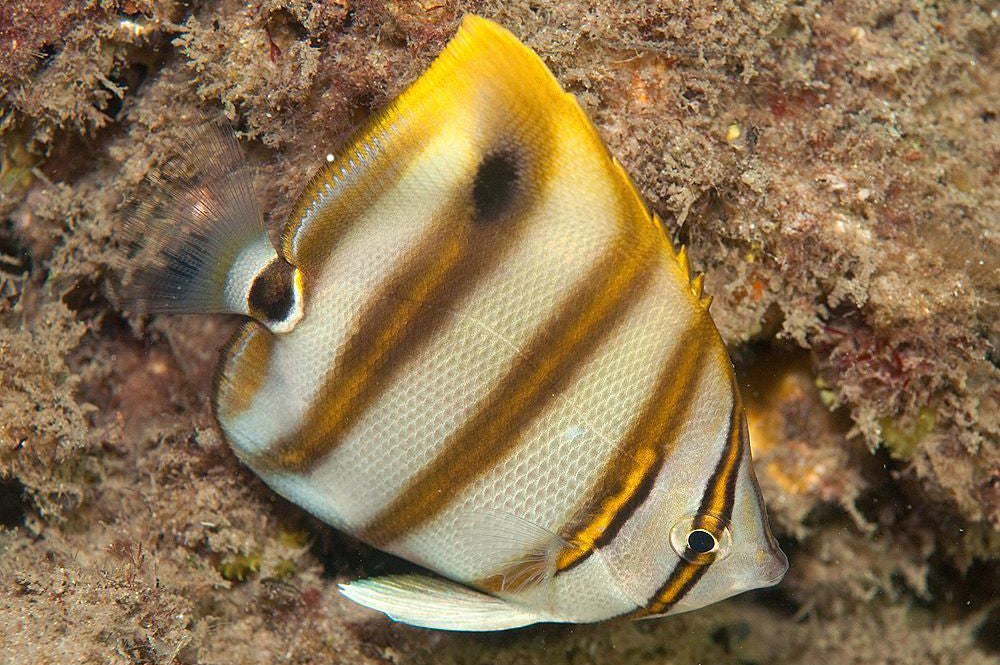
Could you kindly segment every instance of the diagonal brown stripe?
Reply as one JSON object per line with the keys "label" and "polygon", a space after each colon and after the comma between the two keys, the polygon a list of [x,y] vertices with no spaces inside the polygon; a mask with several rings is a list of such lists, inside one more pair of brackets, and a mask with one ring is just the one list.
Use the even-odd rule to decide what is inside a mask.
{"label": "diagonal brown stripe", "polygon": [[[456,177],[454,196],[432,227],[394,273],[370,297],[338,357],[334,360],[297,433],[272,445],[268,451],[248,462],[257,470],[276,469],[297,472],[306,472],[342,442],[344,434],[414,356],[433,340],[436,332],[466,295],[499,265],[516,245],[531,219],[530,212],[546,197],[551,180],[554,133],[544,118],[530,125],[531,135],[515,118],[493,117],[497,109],[488,108],[476,132],[479,145],[490,147],[480,157],[485,160],[493,150],[503,150],[516,162],[518,183],[513,191],[514,199],[501,216],[487,224],[477,223],[473,187],[475,173],[469,173],[467,183]],[[379,155],[375,165],[330,205],[350,217],[366,205],[362,197],[376,195],[394,184],[397,171],[385,165],[386,155]],[[399,155],[400,164],[409,164],[428,141],[417,120],[398,125],[393,134],[393,155]],[[316,275],[329,248],[315,237],[324,227],[314,224],[307,231],[299,260]],[[294,229],[285,235],[285,252],[289,252]],[[388,177],[387,183],[371,180],[381,175]],[[323,177],[319,177],[312,188],[318,191]],[[446,125],[433,130],[450,131]],[[406,223],[402,219],[386,223]],[[347,162],[343,156],[336,164]]]}
{"label": "diagonal brown stripe", "polygon": [[403,491],[377,514],[359,533],[361,538],[377,546],[383,546],[425,523],[443,510],[458,493],[491,469],[517,447],[521,431],[544,411],[547,406],[635,303],[652,273],[655,263],[652,258],[657,246],[648,234],[641,236],[640,244],[622,260],[620,251],[611,250],[582,278],[557,311],[526,346],[522,358],[483,400],[477,412],[444,445],[441,451],[428,466],[421,470]]}
{"label": "diagonal brown stripe", "polygon": [[[273,446],[252,462],[255,468],[276,468],[300,472],[308,470],[340,442],[345,432],[415,354],[430,342],[450,310],[505,258],[515,244],[519,234],[515,226],[508,226],[504,238],[483,238],[486,232],[446,214],[432,225],[432,229],[397,270],[369,300],[369,304],[356,323],[343,352],[335,361],[303,424],[295,435]],[[445,207],[452,210],[465,208],[462,204]]]}
{"label": "diagonal brown stripe", "polygon": [[212,410],[217,422],[229,421],[237,417],[251,406],[254,397],[265,379],[267,366],[273,346],[275,336],[269,333],[256,321],[249,320],[245,322],[233,335],[222,350],[220,360],[213,376]]}
{"label": "diagonal brown stripe", "polygon": [[680,338],[667,363],[661,368],[653,391],[618,450],[607,462],[601,475],[576,512],[579,518],[559,531],[571,545],[559,553],[556,560],[556,571],[565,571],[579,564],[596,549],[608,544],[650,493],[660,470],[676,446],[682,425],[689,419],[707,346],[701,342],[710,325],[705,313],[698,309],[694,323]]}
{"label": "diagonal brown stripe", "polygon": [[[747,447],[747,443],[742,425],[743,417],[743,408],[738,388],[734,377],[731,381],[731,388],[733,396],[733,408],[731,412],[727,446],[723,456],[708,483],[702,500],[700,512],[721,517],[728,522],[733,506],[737,476],[736,472]],[[696,521],[695,528],[703,528]]]}
{"label": "diagonal brown stripe", "polygon": [[[721,518],[723,523],[729,522],[732,513],[739,467],[747,447],[742,426],[743,413],[738,388],[732,378],[733,404],[730,419],[727,445],[706,487],[693,527],[709,529],[709,520],[703,520],[700,516],[706,514]],[[687,550],[684,557],[674,568],[666,581],[653,595],[647,606],[632,613],[635,617],[666,613],[690,591],[710,567],[711,561],[699,562],[697,554]],[[718,520],[712,520],[711,524],[719,524]]]}

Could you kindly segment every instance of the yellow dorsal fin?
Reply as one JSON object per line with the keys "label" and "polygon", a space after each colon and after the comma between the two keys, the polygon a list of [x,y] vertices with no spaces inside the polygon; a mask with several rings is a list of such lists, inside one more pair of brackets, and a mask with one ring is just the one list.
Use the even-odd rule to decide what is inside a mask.
{"label": "yellow dorsal fin", "polygon": [[682,245],[676,253],[676,259],[680,265],[684,273],[686,279],[690,282],[691,278],[689,261],[687,254],[686,247]]}
{"label": "yellow dorsal fin", "polygon": [[708,310],[712,300],[712,297],[703,294],[704,280],[704,273],[698,273],[690,280],[690,285],[692,293],[698,300],[703,309]]}
{"label": "yellow dorsal fin", "polygon": [[689,259],[686,247],[682,245],[676,252],[676,259],[681,267],[688,282],[692,294],[702,308],[707,311],[710,305],[712,300],[711,296],[704,295],[703,291],[704,285],[704,273],[692,273]]}
{"label": "yellow dorsal fin", "polygon": [[702,297],[703,292],[704,274],[702,273],[697,273],[690,281],[691,291],[699,301]]}
{"label": "yellow dorsal fin", "polygon": [[639,225],[650,217],[629,177],[614,160],[573,96],[563,91],[540,57],[501,27],[483,18],[467,15],[458,32],[424,74],[383,110],[375,114],[305,189],[286,224],[282,245],[284,257],[308,274],[317,268],[351,223],[366,212],[375,200],[405,179],[411,189],[429,178],[459,182],[472,178],[469,172],[480,160],[479,151],[489,146],[518,142],[537,157],[525,162],[535,170],[523,176],[536,185],[555,181],[563,154],[587,154],[587,180],[614,200],[618,218],[622,223]]}

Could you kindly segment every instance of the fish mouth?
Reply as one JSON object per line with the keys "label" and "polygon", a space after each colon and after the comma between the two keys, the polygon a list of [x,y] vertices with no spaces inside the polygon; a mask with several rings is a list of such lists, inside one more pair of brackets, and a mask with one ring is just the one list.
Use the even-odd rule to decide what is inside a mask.
{"label": "fish mouth", "polygon": [[758,554],[758,569],[761,586],[772,586],[778,584],[783,578],[788,569],[789,565],[787,557],[781,549],[776,547],[772,549],[763,551]]}

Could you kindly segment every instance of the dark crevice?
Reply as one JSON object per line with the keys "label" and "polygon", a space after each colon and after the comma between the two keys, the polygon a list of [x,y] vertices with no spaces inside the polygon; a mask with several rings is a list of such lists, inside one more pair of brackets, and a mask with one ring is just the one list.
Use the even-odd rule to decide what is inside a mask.
{"label": "dark crevice", "polygon": [[30,273],[32,268],[32,260],[31,253],[19,244],[15,234],[14,220],[7,219],[0,226],[0,272],[13,276],[18,276]]}
{"label": "dark crevice", "polygon": [[106,86],[102,84],[102,88],[106,91],[108,95],[105,101],[100,105],[95,105],[97,109],[109,117],[113,120],[117,120],[118,116],[122,109],[124,104],[124,96],[120,96]]}
{"label": "dark crevice", "polygon": [[48,66],[54,59],[58,52],[58,50],[53,44],[45,44],[38,55],[38,67],[42,69]]}
{"label": "dark crevice", "polygon": [[289,10],[283,8],[279,8],[271,12],[267,20],[266,27],[272,38],[276,40],[280,37],[284,37],[301,41],[307,39],[309,35],[309,31],[299,22]]}
{"label": "dark crevice", "polygon": [[12,529],[23,524],[28,508],[28,501],[22,484],[15,479],[0,480],[0,528]]}
{"label": "dark crevice", "polygon": [[994,607],[987,615],[980,627],[975,636],[975,641],[979,647],[988,652],[996,654],[1000,657],[1000,607]]}
{"label": "dark crevice", "polygon": [[894,25],[896,13],[892,12],[888,12],[882,14],[876,18],[873,27],[876,30],[882,30],[890,28]]}
{"label": "dark crevice", "polygon": [[94,279],[84,278],[78,281],[63,294],[62,301],[70,309],[82,315],[95,315],[109,307],[106,296],[101,286],[103,282],[103,275],[96,275]]}
{"label": "dark crevice", "polygon": [[725,652],[730,654],[739,649],[739,645],[749,637],[751,633],[751,627],[746,621],[735,621],[737,622],[727,623],[714,630],[711,634],[711,640],[721,647]]}

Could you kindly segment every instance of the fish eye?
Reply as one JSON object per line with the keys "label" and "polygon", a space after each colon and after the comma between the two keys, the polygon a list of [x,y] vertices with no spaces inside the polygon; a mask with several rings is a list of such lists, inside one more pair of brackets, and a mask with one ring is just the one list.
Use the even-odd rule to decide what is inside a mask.
{"label": "fish eye", "polygon": [[697,513],[684,516],[675,523],[670,532],[670,543],[675,553],[688,562],[700,565],[710,564],[727,557],[731,549],[732,537],[728,523],[718,516],[708,513]]}
{"label": "fish eye", "polygon": [[716,539],[712,534],[702,529],[694,529],[688,533],[687,542],[687,548],[698,554],[704,554],[713,550],[716,546]]}

